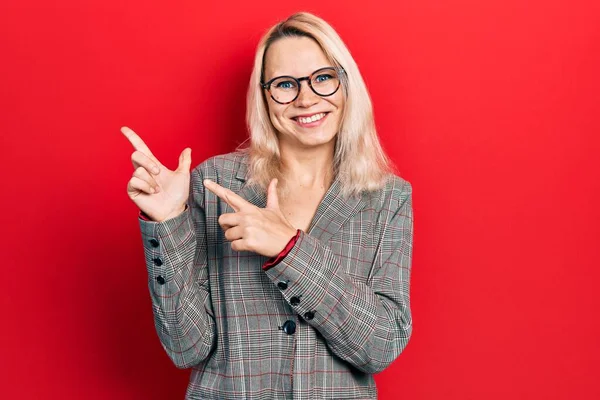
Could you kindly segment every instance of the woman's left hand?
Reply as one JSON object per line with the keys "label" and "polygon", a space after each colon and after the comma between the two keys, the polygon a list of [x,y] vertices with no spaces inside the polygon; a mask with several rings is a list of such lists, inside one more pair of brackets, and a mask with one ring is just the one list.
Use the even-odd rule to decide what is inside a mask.
{"label": "woman's left hand", "polygon": [[235,212],[221,215],[218,221],[225,233],[225,238],[231,242],[232,249],[236,251],[251,251],[269,257],[277,256],[284,248],[291,238],[295,236],[297,231],[284,216],[279,206],[277,191],[277,179],[273,179],[268,186],[266,208],[258,208],[233,192],[208,179],[204,179],[204,186],[232,207]]}

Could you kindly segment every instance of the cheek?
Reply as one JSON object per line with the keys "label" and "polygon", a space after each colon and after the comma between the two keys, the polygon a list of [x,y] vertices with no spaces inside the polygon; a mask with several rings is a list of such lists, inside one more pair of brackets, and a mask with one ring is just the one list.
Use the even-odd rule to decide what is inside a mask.
{"label": "cheek", "polygon": [[335,120],[332,120],[333,124],[332,123],[332,127],[336,132],[340,130],[342,126],[342,122],[344,114],[344,109],[345,103],[343,97],[338,101],[334,103],[337,108],[336,112],[335,113]]}
{"label": "cheek", "polygon": [[276,114],[269,112],[270,120],[272,126],[276,132],[277,133],[279,133],[285,130],[280,117]]}
{"label": "cheek", "polygon": [[342,112],[344,111],[345,103],[345,96],[343,92],[340,87],[340,90],[334,95],[335,99],[334,100],[335,104],[341,113]]}
{"label": "cheek", "polygon": [[269,103],[269,116],[272,124],[276,129],[281,127],[286,124],[289,124],[289,119],[284,116],[284,110],[277,107],[277,105],[274,106],[273,104]]}
{"label": "cheek", "polygon": [[325,98],[327,102],[328,102],[335,108],[335,112],[336,116],[340,116],[344,113],[345,103],[345,96],[340,88],[335,94],[327,98]]}
{"label": "cheek", "polygon": [[336,108],[336,119],[339,121],[337,122],[341,121],[343,115],[345,110],[345,96],[341,93],[336,93],[332,99],[331,98],[331,102]]}
{"label": "cheek", "polygon": [[283,117],[279,113],[275,112],[271,112],[269,113],[272,124],[277,128],[277,127],[281,126],[281,125],[283,121]]}

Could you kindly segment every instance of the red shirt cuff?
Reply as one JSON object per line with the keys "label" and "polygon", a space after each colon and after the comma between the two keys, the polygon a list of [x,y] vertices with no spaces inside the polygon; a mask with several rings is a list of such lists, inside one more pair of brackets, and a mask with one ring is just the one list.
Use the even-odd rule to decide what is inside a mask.
{"label": "red shirt cuff", "polygon": [[263,264],[262,269],[266,271],[280,263],[287,255],[295,245],[300,235],[301,230],[298,229],[295,236],[291,238],[283,250],[276,256],[269,259]]}

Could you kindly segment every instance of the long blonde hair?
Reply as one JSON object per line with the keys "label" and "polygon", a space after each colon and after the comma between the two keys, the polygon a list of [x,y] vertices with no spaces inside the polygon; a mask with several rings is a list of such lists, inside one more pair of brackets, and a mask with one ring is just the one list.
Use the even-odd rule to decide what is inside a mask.
{"label": "long blonde hair", "polygon": [[341,182],[342,193],[347,196],[356,195],[364,191],[371,191],[381,188],[392,170],[390,162],[382,148],[377,135],[370,96],[356,63],[342,40],[332,27],[321,18],[306,12],[300,12],[293,15],[269,29],[259,42],[256,54],[247,95],[247,113],[246,118],[250,136],[250,146],[242,150],[249,151],[249,183],[258,185],[263,188],[267,187],[271,179],[278,178],[281,186],[285,187],[285,183],[281,170],[279,144],[277,134],[270,120],[267,102],[264,91],[261,86],[264,70],[264,56],[270,45],[281,38],[303,36],[313,39],[321,48],[332,64],[345,70],[345,74],[341,74],[341,86],[345,98],[345,102],[340,129],[336,136],[333,170]]}

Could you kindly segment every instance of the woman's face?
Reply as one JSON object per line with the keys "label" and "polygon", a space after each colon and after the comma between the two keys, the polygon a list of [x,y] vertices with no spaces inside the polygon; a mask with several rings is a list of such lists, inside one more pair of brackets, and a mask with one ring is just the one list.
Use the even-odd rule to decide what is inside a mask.
{"label": "woman's face", "polygon": [[[340,128],[341,117],[345,102],[344,96],[341,86],[332,96],[322,97],[313,92],[306,81],[301,82],[300,92],[297,98],[289,104],[280,104],[273,100],[267,91],[266,94],[270,118],[275,128],[279,133],[280,144],[294,148],[311,148],[328,145],[333,147],[335,143],[334,139]],[[264,82],[280,76],[291,76],[297,78],[309,76],[315,71],[322,68],[332,66],[319,46],[314,40],[306,37],[288,37],[277,40],[268,49],[265,60]],[[313,117],[310,121],[306,119]]]}

